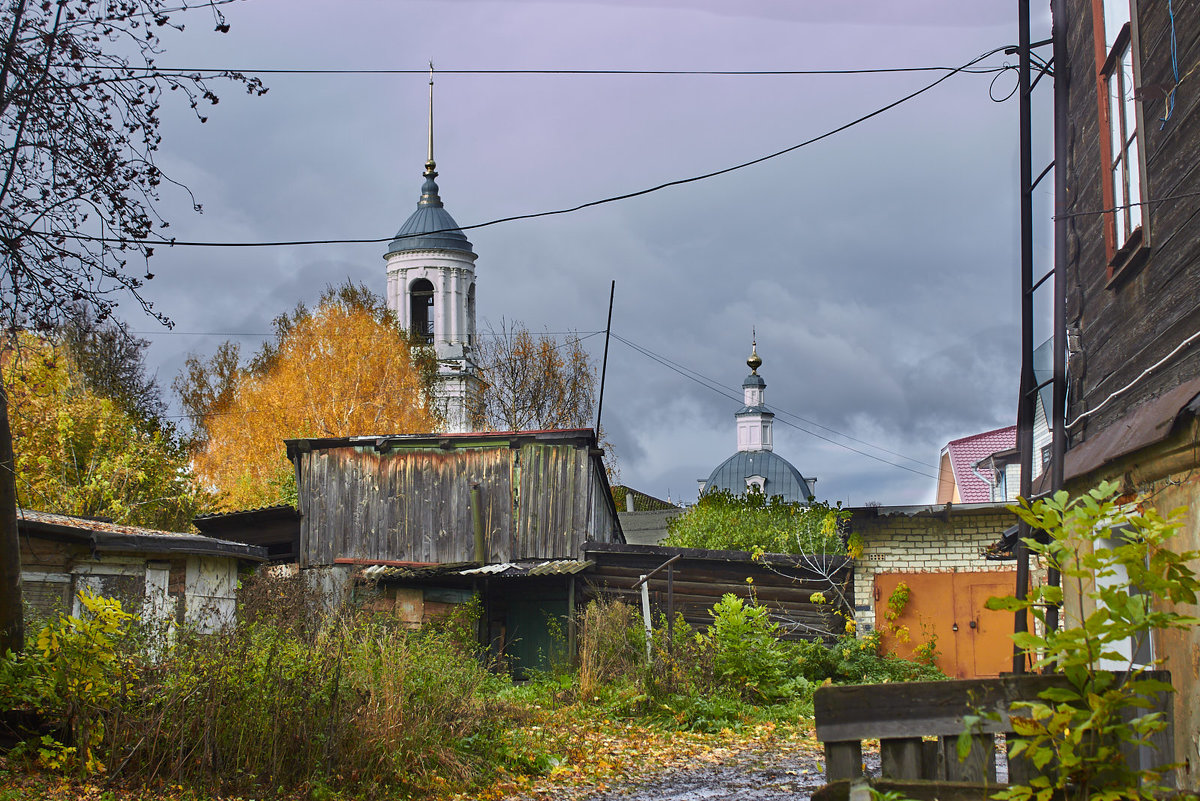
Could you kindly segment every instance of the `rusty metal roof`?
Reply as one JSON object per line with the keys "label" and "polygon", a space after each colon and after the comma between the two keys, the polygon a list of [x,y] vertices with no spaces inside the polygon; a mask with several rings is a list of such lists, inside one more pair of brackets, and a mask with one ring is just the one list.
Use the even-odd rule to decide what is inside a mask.
{"label": "rusty metal roof", "polygon": [[109,521],[17,508],[18,528],[25,532],[34,531],[89,541],[94,549],[105,552],[140,552],[161,553],[168,552],[198,555],[216,555],[231,556],[260,562],[266,560],[266,549],[258,547],[196,534],[169,531],[119,524]]}
{"label": "rusty metal roof", "polygon": [[1067,451],[1064,463],[1065,478],[1069,480],[1090,473],[1108,463],[1167,438],[1181,415],[1200,394],[1200,378],[1194,378],[1157,397],[1141,404],[1128,414]]}

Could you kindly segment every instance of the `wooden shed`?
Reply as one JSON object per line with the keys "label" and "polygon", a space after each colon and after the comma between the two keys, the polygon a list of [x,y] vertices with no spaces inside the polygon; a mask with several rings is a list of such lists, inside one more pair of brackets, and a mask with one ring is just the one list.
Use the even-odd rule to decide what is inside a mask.
{"label": "wooden shed", "polygon": [[595,435],[589,428],[572,430],[361,437],[287,440],[287,452],[296,469],[300,516],[299,564],[302,568],[337,565],[481,563],[504,563],[518,560],[576,558],[584,541],[624,542]]}
{"label": "wooden shed", "polygon": [[166,625],[187,624],[202,632],[218,631],[234,621],[237,583],[240,569],[253,567],[267,560],[265,548],[188,533],[162,531],[98,520],[24,509],[17,510],[21,552],[21,580],[28,611],[39,618],[51,617],[59,611],[79,613],[76,593],[84,589],[121,600],[127,610],[139,612],[144,622]]}

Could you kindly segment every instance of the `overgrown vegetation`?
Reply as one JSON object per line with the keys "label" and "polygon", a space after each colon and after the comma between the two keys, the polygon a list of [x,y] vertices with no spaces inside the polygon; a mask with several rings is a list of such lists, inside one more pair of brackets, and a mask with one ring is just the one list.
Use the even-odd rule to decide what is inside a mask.
{"label": "overgrown vegetation", "polygon": [[668,640],[666,620],[660,620],[651,643],[651,657],[646,660],[644,632],[639,614],[629,605],[614,601],[595,601],[587,608],[579,658],[580,694],[610,715],[648,717],[661,725],[699,731],[711,731],[769,720],[794,720],[811,714],[812,691],[826,680],[842,683],[925,680],[945,678],[936,668],[880,654],[877,633],[856,640],[852,628],[832,643],[783,640],[780,628],[762,605],[727,594],[713,608],[713,622],[705,632],[696,632],[679,616],[674,623],[674,636]]}
{"label": "overgrown vegetation", "polygon": [[753,490],[745,495],[736,496],[723,490],[704,493],[695,505],[668,522],[668,536],[661,544],[668,546],[726,550],[739,550],[761,553],[810,554],[846,554],[846,545],[842,539],[841,524],[849,515],[839,507],[815,499],[807,504],[786,502],[781,496],[766,497],[761,491]]}
{"label": "overgrown vegetation", "polygon": [[[1046,537],[1026,540],[1031,551],[1059,570],[1071,594],[1065,597],[1062,586],[1034,585],[1026,599],[992,598],[988,609],[1025,610],[1040,624],[1039,630],[1014,634],[1015,643],[1026,651],[1035,668],[1050,666],[1065,677],[1068,685],[1042,691],[1040,701],[1017,704],[1027,711],[1012,721],[1020,738],[1009,753],[1031,761],[1039,774],[1027,785],[1012,786],[995,797],[1012,800],[1158,798],[1168,792],[1163,780],[1168,768],[1130,765],[1126,760],[1127,748],[1150,744],[1150,738],[1169,725],[1160,712],[1150,711],[1149,695],[1173,692],[1171,685],[1147,675],[1147,669],[1161,666],[1161,660],[1146,660],[1152,632],[1190,628],[1200,621],[1176,611],[1178,604],[1195,605],[1200,583],[1190,565],[1200,559],[1199,552],[1174,553],[1166,544],[1181,523],[1177,514],[1165,519],[1151,506],[1116,503],[1117,484],[1107,483],[1073,500],[1063,491],[1031,505],[1023,501],[1016,514]],[[1061,603],[1062,621],[1059,630],[1046,630],[1046,610]]]}
{"label": "overgrown vegetation", "polygon": [[457,792],[480,795],[499,778],[544,775],[587,757],[569,742],[578,724],[627,732],[631,726],[704,733],[795,723],[811,713],[811,691],[823,681],[899,680],[937,675],[936,671],[876,653],[878,639],[855,640],[850,632],[831,645],[783,641],[765,606],[727,594],[713,608],[713,625],[698,633],[678,617],[669,641],[663,619],[652,633],[649,660],[640,613],[624,603],[601,599],[580,612],[578,669],[566,664],[519,685],[485,668],[484,654],[475,642],[477,606],[469,604],[421,631],[406,630],[392,617],[359,612],[333,618],[321,616],[319,599],[297,579],[255,577],[242,587],[238,625],[226,634],[201,636],[181,631],[169,647],[114,601],[85,595],[83,617],[59,616],[33,637],[25,655],[0,659],[0,706],[38,710],[53,724],[48,731],[33,733],[18,753],[32,769],[70,776],[104,777],[110,787],[178,786],[197,793],[278,794],[396,798],[431,797]]}

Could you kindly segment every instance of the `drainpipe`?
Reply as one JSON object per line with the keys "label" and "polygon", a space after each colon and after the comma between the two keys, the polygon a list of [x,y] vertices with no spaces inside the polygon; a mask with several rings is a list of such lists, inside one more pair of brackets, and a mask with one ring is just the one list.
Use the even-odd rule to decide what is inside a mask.
{"label": "drainpipe", "polygon": [[474,561],[481,563],[486,562],[486,554],[484,532],[482,518],[480,485],[476,483],[471,485],[470,495],[474,540]]}

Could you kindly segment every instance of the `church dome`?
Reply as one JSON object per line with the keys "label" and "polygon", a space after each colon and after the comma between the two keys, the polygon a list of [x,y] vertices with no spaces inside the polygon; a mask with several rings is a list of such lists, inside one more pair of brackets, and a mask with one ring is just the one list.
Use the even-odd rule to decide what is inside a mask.
{"label": "church dome", "polygon": [[807,503],[814,493],[812,486],[790,462],[773,452],[774,451],[739,451],[727,459],[714,469],[705,483],[704,493],[723,490],[735,495],[745,495],[752,483],[757,485],[759,479],[764,479],[761,488],[767,497],[782,496],[785,501]]}
{"label": "church dome", "polygon": [[450,250],[474,253],[472,245],[448,211],[444,207],[439,195],[439,190],[434,178],[438,173],[428,170],[417,208],[398,231],[394,240],[390,243],[385,257],[394,253],[429,250]]}

